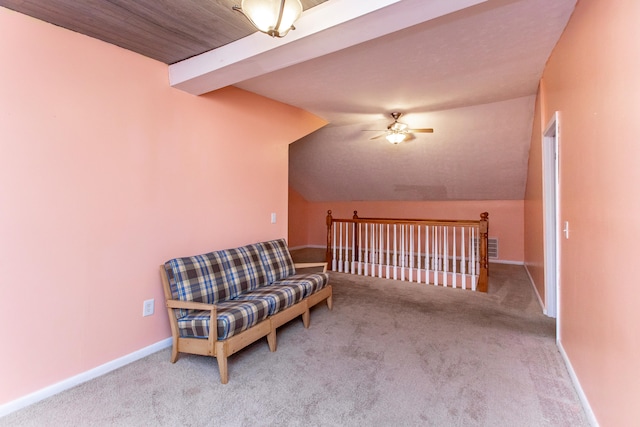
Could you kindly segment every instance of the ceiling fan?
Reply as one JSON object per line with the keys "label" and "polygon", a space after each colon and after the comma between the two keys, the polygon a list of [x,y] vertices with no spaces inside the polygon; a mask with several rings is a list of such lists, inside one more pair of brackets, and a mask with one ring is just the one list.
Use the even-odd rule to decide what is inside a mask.
{"label": "ceiling fan", "polygon": [[384,136],[391,144],[398,144],[406,139],[411,133],[433,133],[433,128],[410,129],[408,125],[398,121],[402,114],[403,113],[398,112],[389,113],[394,120],[393,124],[388,125],[385,133],[369,138],[372,140],[380,138]]}

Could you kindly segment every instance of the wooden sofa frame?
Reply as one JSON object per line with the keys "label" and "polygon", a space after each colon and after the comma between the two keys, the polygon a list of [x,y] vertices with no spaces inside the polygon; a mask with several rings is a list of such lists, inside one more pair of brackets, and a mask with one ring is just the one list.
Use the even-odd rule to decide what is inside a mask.
{"label": "wooden sofa frame", "polygon": [[[216,321],[210,321],[210,333],[207,339],[200,338],[180,337],[178,322],[173,310],[181,309],[211,311],[211,319],[217,319],[217,312],[216,305],[197,302],[177,300],[173,298],[164,265],[160,265],[160,270],[166,304],[168,312],[173,340],[171,362],[176,363],[179,352],[215,357],[217,361],[222,385],[228,383],[228,373],[227,358],[245,347],[261,338],[266,336],[270,351],[275,353],[277,346],[276,329],[297,317],[302,316],[303,326],[308,329],[310,322],[310,308],[325,300],[329,309],[333,308],[331,284],[291,306],[271,316],[250,328],[225,340],[217,340],[217,334]],[[294,263],[296,269],[322,267],[325,274],[327,270],[327,263]]]}

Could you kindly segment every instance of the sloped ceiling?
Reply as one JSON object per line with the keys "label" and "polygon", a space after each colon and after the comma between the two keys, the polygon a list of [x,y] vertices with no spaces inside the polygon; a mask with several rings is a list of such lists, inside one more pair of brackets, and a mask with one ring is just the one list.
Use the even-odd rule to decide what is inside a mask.
{"label": "sloped ceiling", "polygon": [[[308,57],[300,48],[288,57],[279,49],[243,61],[254,68],[245,78],[231,70],[220,81],[305,109],[327,120],[329,125],[290,145],[290,185],[310,201],[373,200],[426,200],[523,199],[536,89],[546,62],[574,9],[576,0],[371,0],[364,4],[357,0],[302,0],[306,10],[294,35],[281,40],[285,43],[303,33],[312,16],[339,17],[355,8],[378,10],[352,19],[346,32],[341,26],[315,28],[315,35],[299,46],[330,52]],[[242,16],[230,10],[234,0],[178,0],[170,2],[151,0],[86,0],[0,0],[0,5],[172,64],[169,71],[194,63],[221,62],[243,55],[255,45],[276,43],[263,34],[254,34]],[[383,138],[369,140],[390,123],[392,110],[405,113],[401,120],[414,128],[433,127],[434,134],[419,134],[400,145],[391,145]],[[427,9],[445,11],[425,21],[411,19],[413,15],[427,14]],[[357,39],[360,32],[376,34],[349,44],[347,38]],[[213,68],[208,77],[226,71]],[[262,67],[271,55],[271,67]],[[366,19],[376,14],[377,20]]]}
{"label": "sloped ceiling", "polygon": [[[546,62],[575,6],[575,0],[549,0],[491,1],[313,60],[237,84],[242,88],[304,108],[328,120],[331,124],[290,145],[290,185],[309,201],[384,200],[432,200],[523,199],[536,91]],[[407,114],[400,120],[414,128],[433,127],[434,134],[415,134],[415,139],[396,145],[389,144],[384,138],[369,140],[378,133],[364,132],[370,129],[384,130],[392,120],[388,115],[393,110]]]}

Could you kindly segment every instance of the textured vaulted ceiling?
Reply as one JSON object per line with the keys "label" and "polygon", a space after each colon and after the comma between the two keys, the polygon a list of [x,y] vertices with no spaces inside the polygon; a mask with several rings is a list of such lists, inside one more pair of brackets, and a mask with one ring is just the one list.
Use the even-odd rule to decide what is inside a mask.
{"label": "textured vaulted ceiling", "polygon": [[[576,0],[487,0],[472,7],[473,0],[371,0],[371,4],[380,4],[376,20],[354,17],[347,26],[316,30],[316,35],[298,43],[298,50],[278,48],[243,61],[254,69],[245,77],[235,69],[207,71],[210,80],[226,72],[221,81],[305,109],[329,121],[329,125],[290,145],[290,185],[309,200],[430,200],[523,199],[535,96],[544,65],[575,7]],[[1,6],[95,37],[178,67],[183,63],[225,60],[262,41],[248,36],[253,31],[244,18],[230,9],[235,1],[215,0],[0,0]],[[401,120],[413,127],[434,127],[434,134],[420,134],[399,145],[390,145],[383,137],[372,141],[372,129],[384,129],[392,121],[388,114],[394,110],[406,113]],[[306,10],[295,33],[303,34],[306,14],[323,9],[326,16],[339,15],[346,6],[363,7],[359,0],[302,1]],[[407,17],[427,9],[449,7],[457,4],[461,10],[419,23],[405,23]],[[371,33],[368,40],[351,46],[343,40],[356,39],[359,33]],[[265,67],[267,57],[290,67]],[[308,60],[307,50],[322,52]]]}
{"label": "textured vaulted ceiling", "polygon": [[[523,199],[524,195],[536,91],[546,62],[575,5],[575,1],[525,0],[491,1],[319,58],[238,84],[242,88],[300,106],[329,120],[330,124],[290,146],[290,185],[307,199],[315,201],[346,200],[434,200]],[[362,132],[368,129],[385,129],[392,120],[388,115],[393,110],[407,113],[401,120],[415,128],[434,127],[434,134],[415,134],[415,139],[395,146],[383,139],[369,140],[378,133]]]}

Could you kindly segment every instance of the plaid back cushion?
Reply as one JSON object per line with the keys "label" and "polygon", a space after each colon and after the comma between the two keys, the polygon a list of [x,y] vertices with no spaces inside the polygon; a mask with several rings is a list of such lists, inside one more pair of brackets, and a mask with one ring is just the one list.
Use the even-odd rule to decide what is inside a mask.
{"label": "plaid back cushion", "polygon": [[283,239],[282,239],[259,243],[258,245],[261,249],[260,254],[262,262],[266,271],[268,283],[270,284],[295,274],[295,269],[294,264],[286,243],[287,242]]}
{"label": "plaid back cushion", "polygon": [[[213,252],[201,255],[173,259],[165,263],[165,267],[174,299],[212,304],[231,299],[236,296],[235,289],[228,281],[224,270],[224,261],[219,252]],[[177,314],[178,318],[188,315],[188,310],[178,309]]]}
{"label": "plaid back cushion", "polygon": [[247,245],[247,246],[219,251],[227,281],[233,288],[234,297],[241,293],[257,289],[260,286],[267,284],[266,277],[266,273],[261,261],[259,250],[257,245]]}

